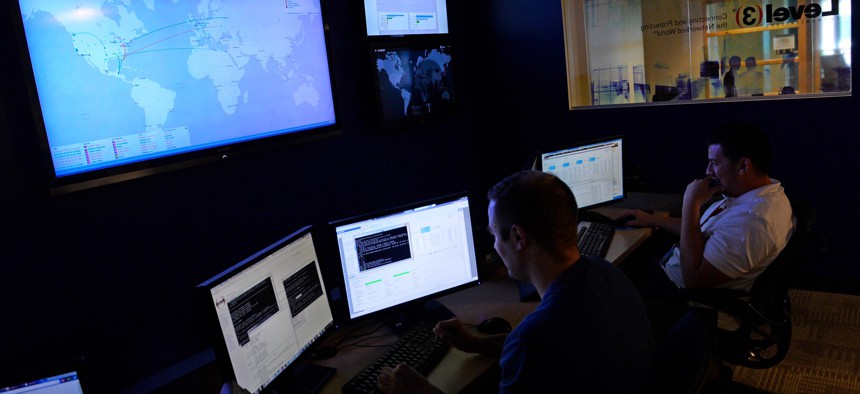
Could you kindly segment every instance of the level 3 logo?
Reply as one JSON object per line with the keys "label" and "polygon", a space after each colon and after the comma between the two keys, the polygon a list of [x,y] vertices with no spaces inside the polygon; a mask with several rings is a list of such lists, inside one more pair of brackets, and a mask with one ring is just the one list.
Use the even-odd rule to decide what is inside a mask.
{"label": "level 3 logo", "polygon": [[758,4],[745,5],[738,8],[736,12],[736,22],[739,27],[754,27],[762,25],[762,23],[768,24],[773,23],[793,22],[798,21],[804,18],[811,19],[839,14],[839,0],[834,0],[830,10],[825,10],[821,4],[816,3],[800,4],[784,7],[775,7],[771,4],[767,4],[763,6]]}

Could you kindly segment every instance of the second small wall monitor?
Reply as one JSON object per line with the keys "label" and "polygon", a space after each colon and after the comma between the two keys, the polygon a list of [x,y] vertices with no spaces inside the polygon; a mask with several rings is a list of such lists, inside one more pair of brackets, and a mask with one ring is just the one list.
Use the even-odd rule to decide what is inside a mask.
{"label": "second small wall monitor", "polygon": [[453,72],[456,56],[451,45],[424,43],[381,45],[371,48],[380,119],[383,127],[389,127],[421,122],[450,112],[453,108],[456,98]]}

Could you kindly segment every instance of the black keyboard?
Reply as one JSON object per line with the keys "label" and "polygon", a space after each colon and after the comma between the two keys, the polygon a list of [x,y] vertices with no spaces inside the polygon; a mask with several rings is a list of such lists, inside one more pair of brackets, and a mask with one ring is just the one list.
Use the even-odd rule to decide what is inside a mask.
{"label": "black keyboard", "polygon": [[403,334],[398,341],[391,346],[387,352],[371,363],[347,382],[342,388],[342,393],[378,393],[377,384],[377,379],[379,372],[383,366],[393,367],[402,362],[408,364],[421,373],[426,375],[435,367],[446,353],[449,347],[447,343],[435,339],[433,332],[435,323],[418,323]]}
{"label": "black keyboard", "polygon": [[578,246],[581,254],[603,258],[605,257],[613,237],[615,230],[615,226],[609,223],[595,222],[590,222],[589,226],[582,226],[579,231],[579,237]]}

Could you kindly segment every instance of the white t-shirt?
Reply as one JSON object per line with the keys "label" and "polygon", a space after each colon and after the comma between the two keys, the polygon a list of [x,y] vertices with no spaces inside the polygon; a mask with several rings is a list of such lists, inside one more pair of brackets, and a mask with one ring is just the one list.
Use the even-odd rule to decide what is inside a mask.
{"label": "white t-shirt", "polygon": [[[700,224],[705,237],[704,258],[731,279],[719,287],[749,291],[755,279],[773,261],[786,245],[793,231],[795,220],[792,214],[790,203],[779,181],[771,179],[771,183],[748,192],[735,198],[726,196],[706,209],[702,217]],[[681,270],[680,251],[676,246],[663,268],[671,280],[680,287],[685,287]],[[711,217],[711,213],[721,206],[722,212]]]}

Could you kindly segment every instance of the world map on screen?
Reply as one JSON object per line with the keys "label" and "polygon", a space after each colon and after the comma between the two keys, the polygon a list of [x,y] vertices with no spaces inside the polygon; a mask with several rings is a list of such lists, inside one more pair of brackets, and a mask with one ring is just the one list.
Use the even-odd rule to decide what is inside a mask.
{"label": "world map on screen", "polygon": [[333,101],[319,0],[253,1],[205,0],[195,2],[174,0],[123,0],[62,2],[49,0],[21,0],[20,4],[44,121],[57,173],[72,172],[117,161],[136,160],[145,155],[161,155],[176,150],[190,150],[335,123]]}
{"label": "world map on screen", "polygon": [[450,66],[452,57],[446,47],[427,50],[404,50],[380,51],[376,53],[376,64],[378,76],[380,99],[384,118],[393,119],[428,114],[450,104],[454,99]]}

